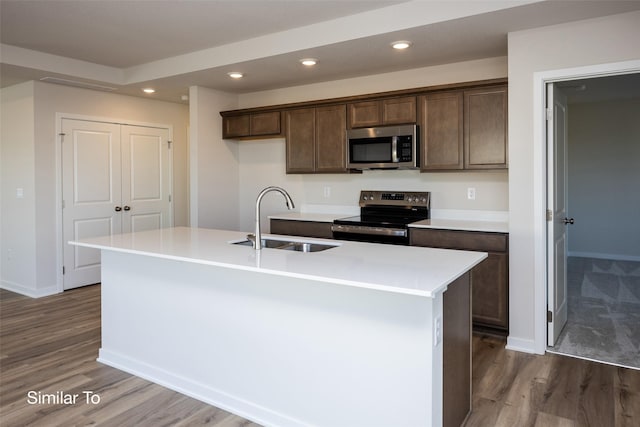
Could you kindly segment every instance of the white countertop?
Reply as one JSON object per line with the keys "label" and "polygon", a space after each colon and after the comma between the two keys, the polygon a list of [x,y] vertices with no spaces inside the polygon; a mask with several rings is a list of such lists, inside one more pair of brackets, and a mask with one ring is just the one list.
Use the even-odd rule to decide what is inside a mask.
{"label": "white countertop", "polygon": [[244,240],[247,233],[232,231],[178,227],[85,239],[70,244],[87,247],[236,269],[320,281],[330,283],[426,297],[432,297],[445,290],[448,284],[486,258],[487,253],[428,248],[267,235],[262,236],[281,240],[302,241],[332,244],[339,246],[321,252],[305,253],[265,248],[258,252],[249,246],[233,245],[228,242]]}
{"label": "white countertop", "polygon": [[442,219],[428,219],[409,224],[410,228],[444,229],[449,230],[471,231],[490,232],[508,233],[508,222],[498,221],[485,221]]}

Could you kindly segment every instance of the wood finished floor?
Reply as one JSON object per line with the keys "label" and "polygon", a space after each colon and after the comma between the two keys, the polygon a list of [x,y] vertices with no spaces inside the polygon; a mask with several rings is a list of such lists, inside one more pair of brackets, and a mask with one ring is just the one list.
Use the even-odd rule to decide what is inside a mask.
{"label": "wood finished floor", "polygon": [[[100,343],[100,286],[91,286],[40,299],[31,299],[0,289],[0,425],[4,427],[25,426],[197,426],[202,425],[222,427],[257,426],[252,422],[162,387],[101,364],[95,361]],[[540,356],[504,350],[504,341],[497,338],[474,336],[473,361],[473,412],[465,426],[533,426],[537,427],[558,426],[640,426],[640,371],[627,369],[551,354]],[[52,393],[61,391],[82,396],[84,389],[95,393],[101,397],[100,404],[28,404],[28,391]]]}

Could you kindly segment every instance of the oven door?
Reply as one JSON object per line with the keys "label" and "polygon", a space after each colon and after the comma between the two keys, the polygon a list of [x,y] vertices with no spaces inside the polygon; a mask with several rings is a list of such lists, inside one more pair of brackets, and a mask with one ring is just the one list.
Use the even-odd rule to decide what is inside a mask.
{"label": "oven door", "polygon": [[333,238],[337,240],[359,241],[360,242],[379,243],[403,245],[409,245],[409,240],[407,228],[395,227],[381,227],[362,225],[352,225],[338,224],[334,223],[332,226]]}

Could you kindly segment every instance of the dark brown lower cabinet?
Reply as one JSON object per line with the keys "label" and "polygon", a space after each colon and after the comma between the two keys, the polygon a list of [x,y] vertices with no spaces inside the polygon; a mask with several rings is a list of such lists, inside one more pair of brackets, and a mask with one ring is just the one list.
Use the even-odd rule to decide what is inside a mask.
{"label": "dark brown lower cabinet", "polygon": [[277,219],[270,219],[270,234],[278,234],[296,236],[333,239],[331,228],[332,223],[328,222],[305,221]]}
{"label": "dark brown lower cabinet", "polygon": [[509,323],[508,300],[508,234],[468,231],[411,228],[410,233],[410,244],[414,246],[420,246],[449,249],[480,251],[489,253],[487,258],[471,270],[472,296],[472,310],[473,324],[475,329],[504,334],[508,333]]}

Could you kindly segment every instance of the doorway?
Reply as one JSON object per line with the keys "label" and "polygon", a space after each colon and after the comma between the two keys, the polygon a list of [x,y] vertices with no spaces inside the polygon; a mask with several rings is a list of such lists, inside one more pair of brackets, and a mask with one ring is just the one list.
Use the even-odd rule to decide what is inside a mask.
{"label": "doorway", "polygon": [[66,242],[79,239],[167,227],[172,225],[171,183],[172,171],[171,149],[169,128],[142,126],[99,121],[62,118],[61,123],[62,218],[63,254],[63,289],[66,290],[100,282],[100,252],[95,249],[72,246]]}
{"label": "doorway", "polygon": [[[640,242],[640,225],[637,220],[640,215],[640,130],[640,73],[580,79],[549,83],[560,98],[566,98],[566,128],[567,148],[564,152],[566,172],[563,179],[549,173],[548,194],[563,194],[566,210],[564,218],[553,218],[548,222],[549,242],[567,232],[562,254],[559,246],[549,245],[549,285],[548,296],[549,316],[556,320],[555,328],[549,328],[547,351],[608,363],[640,369]],[[555,164],[562,156],[551,142],[557,135],[549,136],[548,153],[552,153],[547,162],[550,170],[555,169]],[[560,316],[556,317],[556,295],[565,295],[566,325]],[[559,224],[565,230],[553,231]],[[565,259],[564,269],[553,264],[561,264]],[[556,206],[552,199],[547,206]]]}

